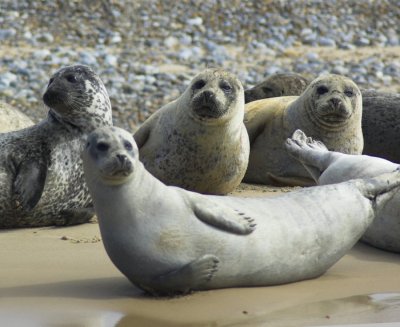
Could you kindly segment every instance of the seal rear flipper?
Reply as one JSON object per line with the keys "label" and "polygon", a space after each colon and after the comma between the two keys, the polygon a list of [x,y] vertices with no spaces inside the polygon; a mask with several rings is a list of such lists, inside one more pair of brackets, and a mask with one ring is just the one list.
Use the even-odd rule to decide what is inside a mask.
{"label": "seal rear flipper", "polygon": [[57,218],[54,223],[57,226],[68,226],[80,224],[85,223],[87,223],[95,214],[94,208],[88,207],[90,208],[77,208],[62,210],[59,214]]}
{"label": "seal rear flipper", "polygon": [[192,200],[193,210],[197,218],[205,223],[213,226],[227,232],[244,235],[253,232],[256,226],[254,219],[242,213],[227,206],[216,203],[204,197],[200,197]]}
{"label": "seal rear flipper", "polygon": [[138,286],[153,295],[168,295],[185,294],[193,290],[199,289],[205,284],[211,280],[218,268],[219,259],[213,255],[207,254],[187,264],[180,268],[154,278],[146,285],[138,284]]}
{"label": "seal rear flipper", "polygon": [[25,210],[30,211],[37,205],[42,195],[45,184],[48,166],[46,160],[41,158],[30,161],[26,160],[20,163],[15,169],[16,173],[13,185],[13,191],[17,206],[21,207]]}

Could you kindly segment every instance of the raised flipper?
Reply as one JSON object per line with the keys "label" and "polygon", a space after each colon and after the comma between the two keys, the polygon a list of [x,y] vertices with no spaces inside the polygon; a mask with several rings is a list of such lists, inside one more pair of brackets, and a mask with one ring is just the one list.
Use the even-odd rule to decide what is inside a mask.
{"label": "raised flipper", "polygon": [[253,232],[256,226],[253,218],[227,206],[219,204],[204,197],[191,197],[191,201],[194,212],[197,218],[205,223],[213,226],[227,232],[244,235]]}
{"label": "raised flipper", "polygon": [[303,164],[314,180],[317,181],[323,172],[329,165],[331,161],[331,153],[322,142],[314,140],[310,137],[307,137],[304,132],[298,129],[293,133],[292,137],[287,139],[285,143],[285,147],[289,154]]}
{"label": "raised flipper", "polygon": [[15,178],[13,184],[13,193],[16,206],[28,211],[32,210],[38,203],[42,195],[46,179],[48,167],[46,158],[38,156],[39,157],[29,160],[27,159],[17,164],[13,164],[13,169],[15,174]]}
{"label": "raised flipper", "polygon": [[54,225],[59,226],[66,226],[75,225],[79,224],[86,223],[95,215],[94,209],[92,208],[73,208],[75,209],[70,209],[62,210],[54,222]]}
{"label": "raised flipper", "polygon": [[160,108],[159,110],[154,113],[146,120],[143,123],[134,134],[133,136],[139,150],[143,147],[149,138],[151,133],[151,130],[154,128],[155,124],[158,120],[161,110]]}
{"label": "raised flipper", "polygon": [[194,290],[201,289],[203,285],[211,280],[218,269],[219,259],[213,255],[207,254],[193,261],[179,269],[175,270],[154,278],[146,285],[141,284],[138,286],[153,295],[167,295],[184,294]]}

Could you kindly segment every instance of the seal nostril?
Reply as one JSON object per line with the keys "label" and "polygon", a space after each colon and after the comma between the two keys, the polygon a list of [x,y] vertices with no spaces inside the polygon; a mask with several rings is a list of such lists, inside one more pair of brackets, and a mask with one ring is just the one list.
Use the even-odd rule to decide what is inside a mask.
{"label": "seal nostril", "polygon": [[123,154],[117,154],[116,156],[121,163],[123,163],[127,160],[127,156]]}
{"label": "seal nostril", "polygon": [[331,104],[335,107],[338,107],[341,103],[341,99],[337,98],[334,98],[330,99]]}

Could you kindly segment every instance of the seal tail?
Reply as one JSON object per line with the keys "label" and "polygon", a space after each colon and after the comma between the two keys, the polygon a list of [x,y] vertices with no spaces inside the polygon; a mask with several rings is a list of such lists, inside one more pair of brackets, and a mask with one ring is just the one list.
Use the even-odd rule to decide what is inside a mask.
{"label": "seal tail", "polygon": [[287,139],[285,143],[285,147],[289,154],[300,162],[307,170],[316,182],[317,182],[319,178],[323,172],[329,165],[330,152],[327,148],[322,142],[315,140],[310,137],[307,137],[305,133],[299,129],[293,133],[292,137]]}

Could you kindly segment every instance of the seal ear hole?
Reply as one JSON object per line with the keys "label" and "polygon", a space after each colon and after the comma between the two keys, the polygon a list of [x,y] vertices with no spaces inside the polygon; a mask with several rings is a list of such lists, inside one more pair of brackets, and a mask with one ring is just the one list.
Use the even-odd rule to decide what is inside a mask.
{"label": "seal ear hole", "polygon": [[66,76],[66,80],[71,83],[76,83],[78,81],[76,76],[72,74],[70,74]]}
{"label": "seal ear hole", "polygon": [[348,97],[353,97],[354,95],[354,93],[352,89],[346,89],[344,92],[344,94]]}
{"label": "seal ear hole", "polygon": [[201,79],[197,81],[193,84],[192,89],[196,90],[197,89],[202,89],[206,84],[207,83],[203,80]]}
{"label": "seal ear hole", "polygon": [[129,141],[124,141],[124,146],[127,151],[131,151],[133,148],[132,142],[131,144]]}
{"label": "seal ear hole", "polygon": [[107,143],[103,142],[99,142],[98,144],[97,142],[96,149],[99,151],[104,152],[108,150],[109,149],[109,145]]}
{"label": "seal ear hole", "polygon": [[232,91],[232,87],[229,83],[225,81],[221,81],[219,85],[222,90],[227,93],[230,93]]}
{"label": "seal ear hole", "polygon": [[327,93],[329,91],[327,87],[325,86],[319,86],[317,89],[317,93],[320,95]]}

